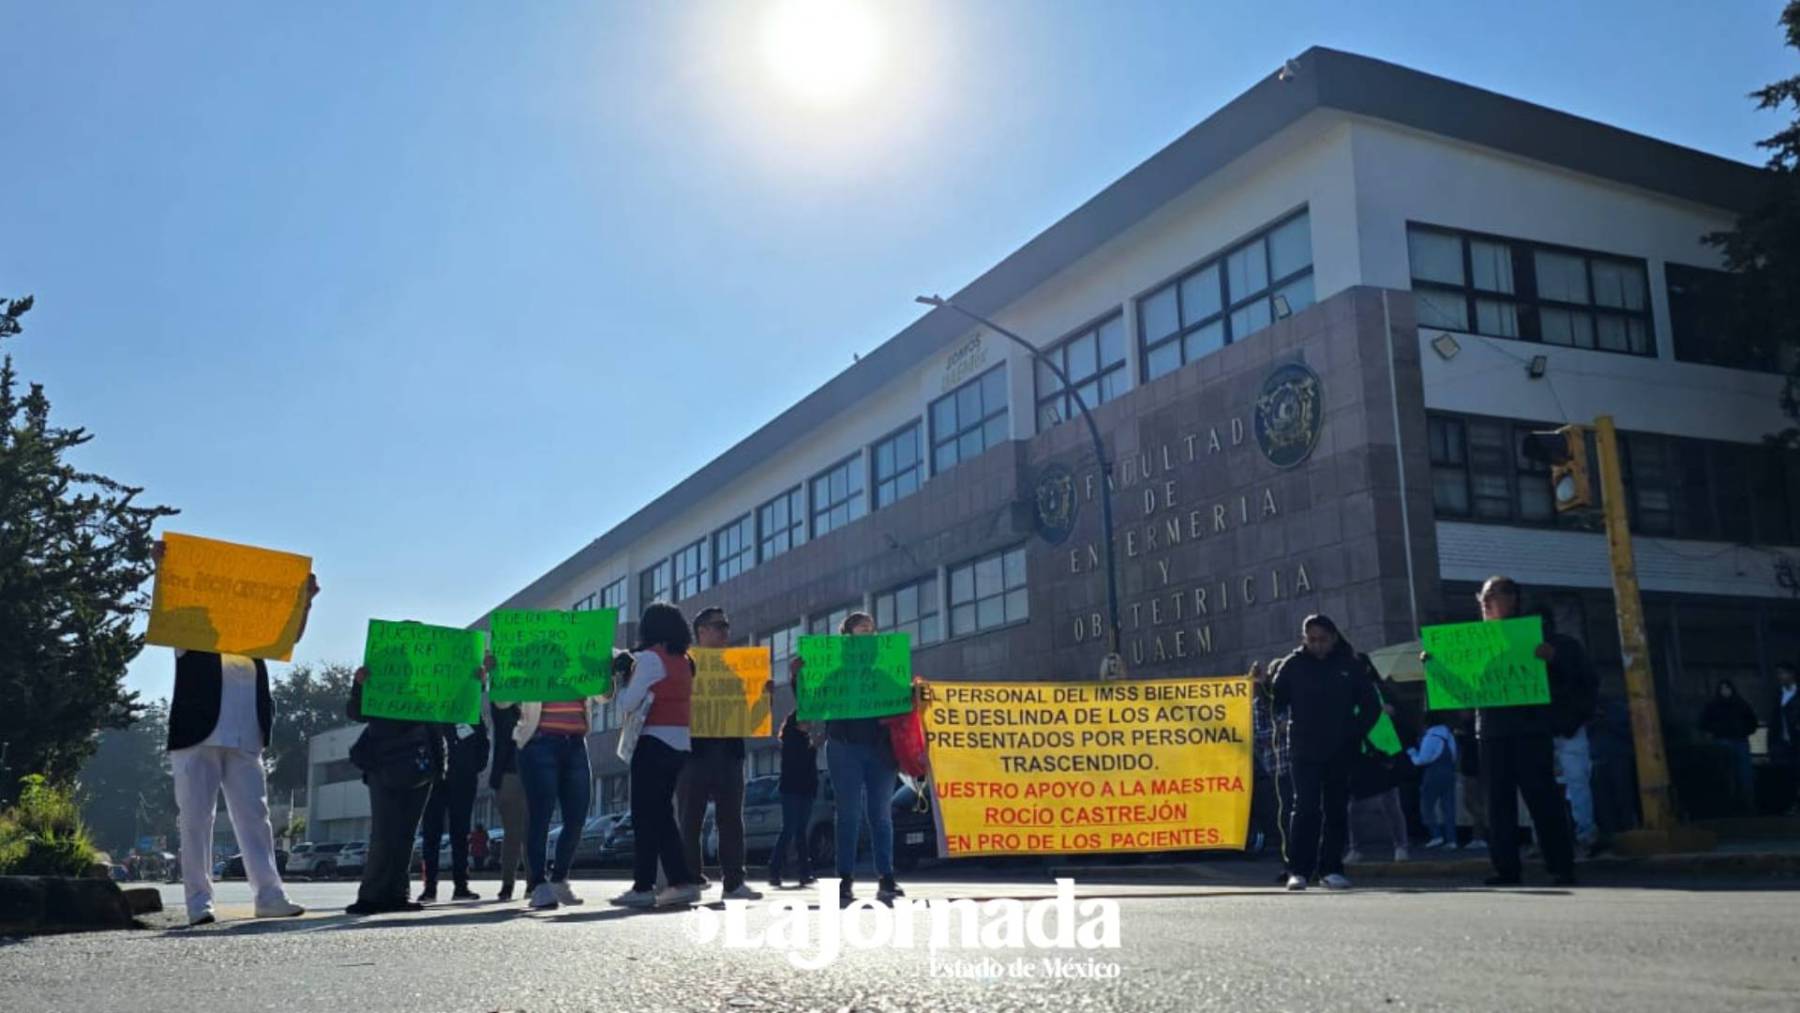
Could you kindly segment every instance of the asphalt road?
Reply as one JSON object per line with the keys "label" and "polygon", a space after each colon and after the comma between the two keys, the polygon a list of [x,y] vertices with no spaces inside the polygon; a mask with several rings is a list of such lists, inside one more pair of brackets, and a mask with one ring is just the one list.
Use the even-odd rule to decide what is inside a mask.
{"label": "asphalt road", "polygon": [[[1800,1007],[1800,946],[1793,933],[1800,892],[1731,886],[1489,890],[1471,888],[1399,887],[1291,894],[1259,886],[1094,886],[1079,893],[1118,899],[1119,948],[1090,950],[930,950],[928,923],[914,928],[914,948],[849,949],[819,969],[796,968],[785,951],[699,942],[698,916],[688,912],[628,913],[605,904],[619,881],[578,881],[588,904],[551,913],[526,913],[518,903],[443,904],[419,914],[352,919],[341,914],[355,885],[293,883],[294,899],[315,908],[304,919],[252,921],[243,883],[220,886],[221,923],[211,927],[49,937],[0,942],[0,994],[7,1009],[39,1011],[298,1010],[446,1011],[546,1010],[1118,1010],[1383,1009],[1793,1010]],[[1046,881],[1007,883],[909,883],[913,898],[1044,896],[1054,890]],[[743,938],[760,938],[777,913],[766,903],[747,910]],[[1048,977],[1043,958],[1066,958],[1074,969],[1107,977]],[[1001,973],[977,978],[945,977],[947,968]],[[179,911],[179,887],[167,887],[165,900]],[[816,935],[801,957],[820,954]]]}

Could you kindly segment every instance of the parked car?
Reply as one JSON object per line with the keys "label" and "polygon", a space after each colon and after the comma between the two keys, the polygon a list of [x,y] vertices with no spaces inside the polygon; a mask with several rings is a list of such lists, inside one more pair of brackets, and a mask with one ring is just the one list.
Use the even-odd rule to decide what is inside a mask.
{"label": "parked car", "polygon": [[902,782],[892,800],[895,866],[902,871],[911,871],[923,860],[934,860],[938,858],[936,825],[932,809],[932,797],[929,785]]}
{"label": "parked car", "polygon": [[353,841],[344,844],[336,859],[334,874],[341,877],[360,877],[364,870],[367,858],[367,843],[363,841]]}
{"label": "parked car", "polygon": [[602,864],[605,841],[614,824],[620,817],[614,813],[589,816],[584,822],[581,833],[572,862],[573,867],[597,866]]}
{"label": "parked car", "polygon": [[501,859],[501,855],[505,834],[504,829],[500,827],[493,827],[488,830],[488,851],[485,860],[480,863],[478,867],[480,871],[494,871],[498,869]]}
{"label": "parked car", "polygon": [[341,854],[347,842],[309,842],[296,845],[290,858],[289,871],[296,875],[305,875],[317,879],[332,879],[339,871]]}
{"label": "parked car", "polygon": [[[222,879],[240,879],[245,878],[245,872],[242,854],[238,853],[230,856],[216,867],[218,871],[217,878]],[[289,852],[282,849],[277,849],[275,855],[278,874],[286,875],[290,858]]]}
{"label": "parked car", "polygon": [[601,863],[607,865],[630,864],[633,860],[635,845],[635,835],[630,814],[625,813],[619,815],[603,839],[600,855]]}

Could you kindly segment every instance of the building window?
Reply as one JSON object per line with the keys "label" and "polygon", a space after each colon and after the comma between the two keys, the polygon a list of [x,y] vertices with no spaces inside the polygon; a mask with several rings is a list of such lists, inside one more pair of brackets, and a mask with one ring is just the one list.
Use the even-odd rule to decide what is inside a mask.
{"label": "building window", "polygon": [[1438,515],[1449,517],[1467,517],[1470,512],[1464,426],[1461,420],[1435,416],[1427,419],[1434,505]]}
{"label": "building window", "polygon": [[874,505],[878,510],[916,491],[921,483],[923,467],[920,445],[920,424],[915,420],[893,434],[875,443],[872,448],[874,476]]}
{"label": "building window", "polygon": [[708,546],[707,540],[703,538],[678,550],[672,558],[674,569],[673,578],[675,601],[684,600],[695,595],[709,587]]}
{"label": "building window", "polygon": [[851,456],[812,478],[810,482],[812,506],[812,536],[816,538],[842,527],[866,514],[864,474],[861,453]]}
{"label": "building window", "polygon": [[721,584],[754,566],[757,546],[754,519],[751,514],[747,513],[731,523],[715,531],[712,536],[712,554],[714,562],[713,584]]}
{"label": "building window", "polygon": [[1667,263],[1665,271],[1674,357],[1679,361],[1767,372],[1790,373],[1800,364],[1800,348],[1770,342],[1770,329],[1745,320],[1738,307],[1737,276],[1727,272]]}
{"label": "building window", "polygon": [[571,611],[584,611],[594,609],[596,598],[595,594],[590,594],[575,602],[571,607]]}
{"label": "building window", "polygon": [[640,609],[656,601],[669,601],[671,588],[670,579],[671,569],[669,560],[665,559],[640,573],[639,577],[640,597]]}
{"label": "building window", "polygon": [[943,639],[937,577],[933,575],[875,595],[874,600],[874,615],[879,631],[892,633],[907,632],[915,645],[935,643]]}
{"label": "building window", "polygon": [[[1043,354],[1063,370],[1089,409],[1118,397],[1127,389],[1125,342],[1123,316],[1116,316],[1044,350]],[[1074,399],[1054,372],[1043,361],[1035,361],[1035,386],[1038,430],[1045,430],[1078,414]]]}
{"label": "building window", "polygon": [[930,412],[934,473],[941,473],[1007,440],[1009,435],[1006,369],[1003,363],[932,403]]}
{"label": "building window", "polygon": [[1435,415],[1428,417],[1428,435],[1435,511],[1440,517],[1550,525],[1558,523],[1547,467],[1523,455],[1526,435],[1545,426],[1496,420]]}
{"label": "building window", "polygon": [[621,576],[601,589],[599,593],[599,607],[619,609],[622,613],[626,607],[627,578]]}
{"label": "building window", "polygon": [[1304,210],[1242,244],[1202,264],[1141,298],[1137,305],[1144,380],[1152,380],[1268,326],[1276,317],[1298,312],[1315,302],[1309,216]]}
{"label": "building window", "polygon": [[1572,347],[1650,356],[1655,354],[1644,261],[1410,224],[1408,242],[1418,325]]}
{"label": "building window", "polygon": [[861,608],[861,602],[850,602],[810,616],[807,625],[807,632],[811,635],[838,635],[844,622],[851,613]]}
{"label": "building window", "polygon": [[761,505],[757,512],[760,541],[759,561],[766,562],[806,542],[806,522],[805,499],[801,486],[797,486]]}
{"label": "building window", "polygon": [[775,672],[779,675],[784,672],[787,662],[794,656],[796,639],[800,635],[802,627],[797,622],[755,637],[757,645],[770,647]]}
{"label": "building window", "polygon": [[951,619],[950,636],[962,636],[1025,621],[1028,617],[1025,550],[1020,546],[949,568]]}

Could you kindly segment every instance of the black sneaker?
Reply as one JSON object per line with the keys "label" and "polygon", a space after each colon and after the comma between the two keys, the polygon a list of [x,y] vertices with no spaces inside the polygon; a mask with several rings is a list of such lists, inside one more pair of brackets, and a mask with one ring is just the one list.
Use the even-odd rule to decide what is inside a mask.
{"label": "black sneaker", "polygon": [[774,890],[779,890],[784,888],[782,879],[779,876],[771,875],[768,880],[768,886]]}
{"label": "black sneaker", "polygon": [[465,885],[455,889],[452,895],[452,901],[465,901],[480,900],[479,895],[471,890]]}
{"label": "black sneaker", "polygon": [[389,910],[407,912],[418,912],[424,910],[424,904],[417,902],[410,902],[402,901]]}
{"label": "black sneaker", "polygon": [[1522,879],[1518,876],[1493,875],[1484,880],[1484,884],[1489,887],[1517,886],[1521,885]]}
{"label": "black sneaker", "polygon": [[839,901],[840,909],[847,908],[856,901],[853,888],[853,881],[848,878],[840,879]]}
{"label": "black sneaker", "polygon": [[508,880],[501,888],[497,896],[498,900],[504,902],[509,901],[513,898],[514,890],[514,883]]}
{"label": "black sneaker", "polygon": [[431,884],[424,887],[421,891],[418,898],[418,903],[435,903],[438,899],[438,888],[436,884]]}
{"label": "black sneaker", "polygon": [[897,884],[892,874],[880,877],[878,886],[877,899],[883,903],[890,902],[894,899],[905,896],[904,892]]}

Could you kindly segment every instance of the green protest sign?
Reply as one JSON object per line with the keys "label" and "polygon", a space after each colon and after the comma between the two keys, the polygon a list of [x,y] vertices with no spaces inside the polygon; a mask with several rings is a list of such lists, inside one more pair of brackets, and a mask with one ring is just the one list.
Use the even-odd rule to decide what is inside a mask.
{"label": "green protest sign", "polygon": [[540,702],[576,700],[609,692],[612,687],[612,655],[617,623],[617,609],[579,611],[502,610],[491,614],[489,623],[495,662],[490,697],[497,702],[535,701]]}
{"label": "green protest sign", "polygon": [[913,703],[910,636],[903,634],[847,636],[799,636],[797,650],[802,662],[796,687],[798,715],[804,721],[880,717],[911,712]]}
{"label": "green protest sign", "polygon": [[1392,756],[1401,752],[1403,748],[1397,729],[1389,715],[1384,711],[1379,717],[1375,725],[1366,737],[1368,742],[1383,755]]}
{"label": "green protest sign", "polygon": [[1429,658],[1425,665],[1429,708],[1436,710],[1522,706],[1550,702],[1546,665],[1534,652],[1543,641],[1541,617],[1531,616],[1504,620],[1432,626],[1422,629],[1422,646]]}
{"label": "green protest sign", "polygon": [[362,711],[364,716],[439,723],[478,723],[480,719],[482,686],[478,674],[485,652],[485,639],[480,631],[442,627],[413,622],[371,620],[369,624],[363,661],[369,675],[362,689]]}

